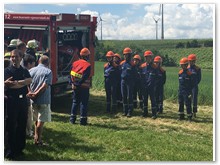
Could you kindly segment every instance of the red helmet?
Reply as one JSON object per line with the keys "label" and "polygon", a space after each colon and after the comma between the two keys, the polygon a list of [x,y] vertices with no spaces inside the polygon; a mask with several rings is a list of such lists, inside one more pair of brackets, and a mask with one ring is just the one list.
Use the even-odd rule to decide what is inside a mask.
{"label": "red helmet", "polygon": [[133,59],[137,59],[141,61],[141,59],[140,55],[136,54],[133,58]]}
{"label": "red helmet", "polygon": [[113,57],[114,55],[114,53],[112,51],[108,51],[106,55],[106,57]]}
{"label": "red helmet", "polygon": [[190,61],[192,61],[196,60],[196,55],[194,54],[190,54],[188,57],[189,62]]}
{"label": "red helmet", "polygon": [[124,47],[123,54],[127,54],[132,53],[132,50],[128,47],[126,47],[125,49]]}
{"label": "red helmet", "polygon": [[144,52],[144,57],[151,56],[154,54],[149,50],[148,50]]}
{"label": "red helmet", "polygon": [[117,57],[120,59],[121,59],[120,55],[117,53],[113,55]]}
{"label": "red helmet", "polygon": [[80,56],[86,56],[90,55],[90,52],[88,48],[83,48],[80,52]]}
{"label": "red helmet", "polygon": [[180,64],[188,64],[188,59],[185,57],[180,60]]}
{"label": "red helmet", "polygon": [[160,56],[156,56],[154,59],[154,62],[162,62],[162,58]]}

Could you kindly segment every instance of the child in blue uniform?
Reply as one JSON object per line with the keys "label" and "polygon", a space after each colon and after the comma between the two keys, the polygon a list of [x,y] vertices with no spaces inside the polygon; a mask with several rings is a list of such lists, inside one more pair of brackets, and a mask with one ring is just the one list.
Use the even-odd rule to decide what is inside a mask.
{"label": "child in blue uniform", "polygon": [[[118,71],[116,77],[117,81],[116,85],[117,83],[116,92],[117,102],[117,106],[118,108],[122,108],[123,106],[122,98],[121,87],[121,69],[122,68],[118,67],[117,68]],[[121,60],[121,56],[117,53],[116,52],[113,58],[113,61],[118,65],[120,66]]]}
{"label": "child in blue uniform", "polygon": [[192,77],[192,73],[187,69],[188,63],[188,59],[185,57],[180,60],[180,64],[182,69],[179,72],[179,89],[178,93],[179,107],[179,120],[183,120],[185,115],[184,114],[184,105],[185,103],[187,114],[188,120],[190,121],[192,120],[192,116],[191,99],[191,92],[193,85]]}
{"label": "child in blue uniform", "polygon": [[196,65],[195,66],[196,60],[196,55],[194,54],[190,54],[188,57],[189,64],[188,69],[191,73],[192,71],[192,77],[193,75],[195,82],[194,80],[194,85],[192,89],[192,96],[193,112],[193,117],[196,117],[196,114],[198,110],[197,106],[198,94],[198,86],[201,80],[201,68]]}
{"label": "child in blue uniform", "polygon": [[121,89],[123,102],[123,106],[124,116],[130,117],[132,116],[133,108],[133,90],[135,77],[136,73],[135,74],[135,69],[134,65],[132,61],[132,50],[128,47],[123,50],[123,53],[125,60],[121,62]]}
{"label": "child in blue uniform", "polygon": [[162,58],[160,56],[156,56],[154,59],[154,64],[156,65],[157,71],[157,76],[155,90],[155,96],[157,107],[157,112],[158,114],[163,113],[163,99],[164,89],[164,85],[166,81],[166,71],[162,68],[161,64],[162,66]]}
{"label": "child in blue uniform", "polygon": [[137,108],[138,106],[137,107],[138,100],[137,102],[137,97],[138,95],[139,102],[139,108],[141,108],[142,110],[143,106],[142,90],[141,77],[141,66],[140,68],[141,62],[141,58],[137,53],[133,58],[133,60],[137,74],[136,75],[134,88],[133,95],[133,104],[134,108]]}
{"label": "child in blue uniform", "polygon": [[118,65],[113,61],[114,53],[112,51],[108,51],[106,55],[107,61],[108,61],[104,66],[105,89],[106,93],[106,101],[107,103],[106,108],[106,112],[110,113],[111,112],[116,112],[117,104],[117,97],[116,93],[117,81],[117,73],[120,71],[116,68],[118,68]]}
{"label": "child in blue uniform", "polygon": [[143,112],[143,117],[147,117],[148,115],[148,96],[150,96],[151,104],[152,115],[152,119],[156,119],[157,117],[157,109],[155,97],[155,84],[157,73],[156,67],[154,63],[153,62],[153,54],[150,50],[146,50],[148,51],[145,51],[144,56],[146,60],[146,62],[141,65],[142,71],[142,76],[141,74],[142,79],[143,93],[143,108],[144,114]]}

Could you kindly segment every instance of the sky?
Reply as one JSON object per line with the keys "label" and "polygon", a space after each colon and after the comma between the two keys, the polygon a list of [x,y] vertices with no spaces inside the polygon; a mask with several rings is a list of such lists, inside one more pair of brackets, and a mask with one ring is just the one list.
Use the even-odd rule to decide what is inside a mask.
{"label": "sky", "polygon": [[[101,26],[100,17],[102,20],[102,40],[135,40],[156,39],[156,32],[158,39],[161,39],[161,19],[162,21],[160,3],[150,3],[137,1],[137,3],[132,2],[122,3],[94,3],[80,3],[78,2],[54,3],[47,1],[49,3],[40,3],[36,4],[16,1],[12,3],[9,1],[4,1],[4,12],[17,12],[40,13],[63,13],[86,14],[90,14],[98,17],[98,23],[96,35],[100,41],[101,37]],[[177,1],[181,3],[164,3],[163,7],[164,19],[164,39],[200,39],[213,38],[215,31],[215,4],[211,2],[207,3],[203,2],[199,3],[185,3]],[[158,19],[158,24],[154,21]]]}

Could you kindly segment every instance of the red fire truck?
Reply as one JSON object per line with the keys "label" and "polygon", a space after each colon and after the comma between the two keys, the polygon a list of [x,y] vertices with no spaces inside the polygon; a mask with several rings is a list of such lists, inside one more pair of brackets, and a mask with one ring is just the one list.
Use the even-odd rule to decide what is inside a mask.
{"label": "red fire truck", "polygon": [[97,23],[97,17],[91,17],[90,15],[80,14],[77,15],[64,13],[60,14],[52,14],[44,13],[46,14],[8,13],[4,13],[4,37],[5,43],[9,43],[11,39],[19,39],[26,43],[30,40],[34,39],[39,41],[39,45],[38,52],[43,53],[47,50],[49,50],[50,63],[50,67],[53,73],[53,81],[52,92],[53,96],[58,96],[63,94],[67,91],[69,78],[68,78],[71,66],[73,61],[79,59],[79,52],[83,47],[87,47],[91,52],[90,58],[90,62],[92,66],[91,76],[95,75],[94,74],[94,60],[95,34]]}

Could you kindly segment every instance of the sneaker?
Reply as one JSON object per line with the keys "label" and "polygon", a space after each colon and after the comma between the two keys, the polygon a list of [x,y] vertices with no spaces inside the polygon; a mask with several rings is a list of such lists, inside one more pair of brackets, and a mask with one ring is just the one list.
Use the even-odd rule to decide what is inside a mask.
{"label": "sneaker", "polygon": [[153,118],[154,120],[158,117],[156,116],[152,116],[152,120]]}

